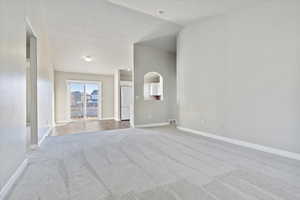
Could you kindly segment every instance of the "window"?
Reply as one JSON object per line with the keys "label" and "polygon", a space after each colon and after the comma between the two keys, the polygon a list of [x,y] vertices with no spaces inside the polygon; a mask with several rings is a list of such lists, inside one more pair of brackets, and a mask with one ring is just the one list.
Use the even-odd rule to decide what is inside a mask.
{"label": "window", "polygon": [[70,106],[70,116],[71,120],[84,119],[97,119],[101,118],[101,83],[86,82],[72,81],[69,84]]}

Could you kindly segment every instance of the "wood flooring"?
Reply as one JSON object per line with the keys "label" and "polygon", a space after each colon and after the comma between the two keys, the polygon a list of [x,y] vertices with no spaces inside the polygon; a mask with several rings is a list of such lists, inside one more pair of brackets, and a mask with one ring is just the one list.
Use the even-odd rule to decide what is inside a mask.
{"label": "wood flooring", "polygon": [[77,121],[71,122],[66,124],[62,124],[55,127],[52,132],[50,136],[60,136],[72,134],[77,133],[85,133],[99,131],[108,130],[121,129],[130,128],[130,123],[129,121],[125,121],[105,120],[79,120]]}

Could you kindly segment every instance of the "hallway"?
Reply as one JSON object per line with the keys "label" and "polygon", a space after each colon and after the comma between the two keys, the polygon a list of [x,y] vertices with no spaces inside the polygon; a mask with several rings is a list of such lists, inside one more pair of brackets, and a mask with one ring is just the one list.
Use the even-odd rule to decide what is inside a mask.
{"label": "hallway", "polygon": [[106,131],[99,133],[78,134],[59,137],[48,137],[43,144],[40,149],[30,155],[29,164],[24,174],[9,196],[8,200],[174,200],[194,200],[198,199],[209,200],[295,200],[300,198],[300,162],[210,139],[182,132],[171,127],[148,129],[129,129]]}

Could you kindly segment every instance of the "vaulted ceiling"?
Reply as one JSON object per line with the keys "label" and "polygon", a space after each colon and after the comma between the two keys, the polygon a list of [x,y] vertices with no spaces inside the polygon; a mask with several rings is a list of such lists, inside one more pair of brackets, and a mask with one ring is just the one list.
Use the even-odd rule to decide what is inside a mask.
{"label": "vaulted ceiling", "polygon": [[211,16],[223,14],[231,11],[240,9],[255,5],[266,0],[109,0],[110,2],[132,9],[163,19],[168,20],[181,25],[186,25],[198,19]]}
{"label": "vaulted ceiling", "polygon": [[[158,47],[170,51],[175,51],[176,47],[176,35],[182,29],[182,25],[189,23],[196,19],[222,13],[245,6],[247,6],[259,0],[43,0],[46,13],[47,28],[55,69],[63,71],[105,74],[112,74],[115,69],[127,69],[132,67],[133,63],[133,44],[137,42],[145,41],[145,44]],[[83,56],[91,56],[93,60],[89,62],[84,61]],[[158,14],[159,9],[165,12],[162,14]]]}

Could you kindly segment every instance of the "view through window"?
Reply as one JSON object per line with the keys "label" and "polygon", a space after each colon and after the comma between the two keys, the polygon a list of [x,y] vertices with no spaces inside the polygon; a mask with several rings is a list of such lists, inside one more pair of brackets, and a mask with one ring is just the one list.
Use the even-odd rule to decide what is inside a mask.
{"label": "view through window", "polygon": [[74,82],[70,82],[69,84],[71,101],[70,104],[70,110],[71,118],[72,120],[81,119],[99,119],[101,116],[101,85],[100,83],[96,83]]}

